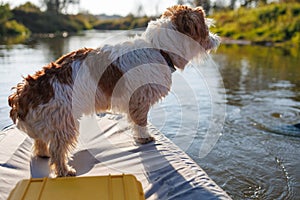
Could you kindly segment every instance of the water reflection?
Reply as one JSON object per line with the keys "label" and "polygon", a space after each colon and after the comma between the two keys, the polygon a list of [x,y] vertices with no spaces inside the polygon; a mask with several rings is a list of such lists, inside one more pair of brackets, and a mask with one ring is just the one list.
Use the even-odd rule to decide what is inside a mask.
{"label": "water reflection", "polygon": [[68,49],[66,47],[68,46],[65,44],[69,42],[69,39],[66,39],[62,37],[57,37],[57,38],[53,40],[52,38],[46,38],[42,40],[39,40],[38,43],[39,44],[45,47],[45,57],[48,57],[49,59],[54,61],[55,60],[66,53],[67,53]]}
{"label": "water reflection", "polygon": [[[286,93],[292,92],[293,94],[291,97],[292,100],[298,100],[300,95],[299,94],[300,88],[298,64],[300,59],[299,55],[293,56],[288,56],[279,49],[270,47],[250,46],[228,46],[224,45],[218,50],[218,54],[214,58],[220,65],[220,69],[227,92],[229,104],[232,105],[239,105],[241,106],[246,104],[250,101],[257,101],[261,100],[260,95],[255,95],[258,93],[267,93],[273,97],[278,97],[278,93],[281,95],[290,95]],[[282,84],[284,81],[289,83],[287,91],[280,91],[274,86]],[[265,94],[263,98],[268,95]]]}
{"label": "water reflection", "polygon": [[21,43],[25,42],[28,38],[30,36],[26,35],[18,35],[20,36],[16,36],[2,37],[0,39],[0,45],[12,45]]}
{"label": "water reflection", "polygon": [[224,134],[216,147],[209,156],[199,161],[208,172],[234,199],[294,199],[300,196],[300,183],[299,160],[300,152],[295,150],[300,148],[300,130],[293,125],[300,122],[300,96],[299,65],[300,61],[299,54],[277,48],[253,46],[239,46],[235,45],[229,46],[223,45],[218,51],[214,58],[219,64],[227,94],[227,117]]}

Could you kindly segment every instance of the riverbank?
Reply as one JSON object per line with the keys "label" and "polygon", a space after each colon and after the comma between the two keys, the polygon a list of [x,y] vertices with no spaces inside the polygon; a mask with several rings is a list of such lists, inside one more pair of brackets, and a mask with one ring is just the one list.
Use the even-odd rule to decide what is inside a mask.
{"label": "riverbank", "polygon": [[224,11],[216,13],[212,16],[215,21],[215,26],[211,29],[222,37],[237,41],[248,41],[252,44],[264,45],[268,46],[273,45],[286,45],[300,47],[300,3],[274,3],[251,9],[240,8],[233,11]]}
{"label": "riverbank", "polygon": [[[252,44],[270,46],[277,46],[294,47],[298,48],[300,45],[300,3],[274,3],[250,9],[241,8],[236,10],[219,11],[211,16],[215,21],[215,26],[211,29],[223,38],[225,43],[244,44]],[[66,15],[43,12],[38,7],[31,3],[25,3],[25,4],[11,10],[7,4],[0,6],[0,10],[5,10],[5,23],[1,23],[4,19],[0,19],[0,29],[1,43],[18,43],[23,41],[31,35],[47,35],[51,36],[71,34],[77,33],[84,30],[96,29],[97,30],[125,30],[146,27],[148,23],[154,17],[136,17],[132,15],[121,17],[108,18],[104,19],[93,15],[88,14]]]}
{"label": "riverbank", "polygon": [[132,15],[129,15],[125,17],[119,16],[107,16],[103,18],[101,15],[97,16],[86,13],[81,13],[73,15],[60,14],[42,11],[39,7],[29,2],[15,8],[11,9],[9,4],[0,4],[0,26],[0,42],[3,44],[7,44],[18,43],[25,40],[31,36],[41,35],[42,37],[49,35],[49,37],[75,34],[85,30],[89,30],[93,29],[100,30],[126,30],[146,27],[148,23],[152,18],[146,16],[140,17],[136,17]]}

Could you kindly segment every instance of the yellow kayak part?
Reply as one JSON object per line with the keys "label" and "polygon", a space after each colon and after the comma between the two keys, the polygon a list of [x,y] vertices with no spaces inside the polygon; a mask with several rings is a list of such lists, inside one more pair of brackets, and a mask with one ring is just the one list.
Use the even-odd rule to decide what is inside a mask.
{"label": "yellow kayak part", "polygon": [[35,200],[67,200],[65,199],[80,200],[85,199],[92,200],[96,199],[107,200],[143,200],[145,199],[141,183],[137,180],[135,176],[131,175],[126,175],[121,175],[96,176],[88,177],[74,177],[52,178],[35,178],[23,180],[18,183],[14,189],[10,194],[8,200],[28,200],[26,199]]}

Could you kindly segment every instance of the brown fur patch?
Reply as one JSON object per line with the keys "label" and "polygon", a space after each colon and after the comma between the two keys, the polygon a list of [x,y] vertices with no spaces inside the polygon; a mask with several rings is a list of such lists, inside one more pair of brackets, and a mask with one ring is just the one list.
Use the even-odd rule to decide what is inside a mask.
{"label": "brown fur patch", "polygon": [[176,5],[174,6],[169,8],[163,13],[162,18],[170,18],[178,31],[189,36],[195,40],[199,42],[200,42],[206,39],[209,33],[208,28],[205,23],[205,14],[204,10],[200,7],[195,8],[191,8],[187,6],[181,5]]}
{"label": "brown fur patch", "polygon": [[77,51],[72,52],[47,65],[42,70],[38,71],[33,75],[29,75],[20,83],[12,89],[16,89],[15,93],[9,96],[8,101],[9,104],[12,108],[10,112],[10,116],[15,123],[18,116],[22,120],[24,120],[29,110],[38,106],[39,105],[44,104],[50,101],[50,99],[54,97],[54,91],[51,85],[51,80],[56,79],[62,84],[73,84],[72,75],[72,69],[71,64],[76,60],[83,60],[88,54],[88,53],[94,49],[90,49],[85,48]]}
{"label": "brown fur patch", "polygon": [[113,64],[110,64],[106,69],[99,80],[98,85],[98,86],[106,96],[110,98],[117,83],[123,75],[123,73],[118,67]]}
{"label": "brown fur patch", "polygon": [[[83,48],[65,55],[54,62],[60,66],[58,67],[58,68],[54,68],[53,74],[61,83],[66,84],[71,84],[73,83],[72,76],[72,71],[71,64],[75,61],[80,61],[86,58],[86,56],[94,49],[88,48]],[[54,69],[59,69],[60,70],[56,70]]]}

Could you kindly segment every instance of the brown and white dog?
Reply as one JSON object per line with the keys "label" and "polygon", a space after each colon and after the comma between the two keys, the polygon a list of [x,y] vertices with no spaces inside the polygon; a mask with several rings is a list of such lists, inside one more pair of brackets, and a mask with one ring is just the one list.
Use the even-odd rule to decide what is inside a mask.
{"label": "brown and white dog", "polygon": [[35,156],[50,157],[50,165],[57,176],[74,176],[76,173],[74,169],[68,165],[68,161],[70,150],[75,147],[77,141],[79,126],[78,121],[82,115],[88,115],[110,110],[127,114],[129,120],[133,125],[134,139],[141,144],[151,142],[154,138],[149,135],[146,128],[148,111],[152,105],[168,94],[171,86],[171,75],[174,69],[174,64],[178,68],[183,70],[188,62],[198,56],[218,47],[219,43],[219,37],[209,32],[210,20],[205,18],[205,13],[201,7],[191,8],[187,6],[177,5],[167,9],[159,19],[151,21],[143,34],[114,45],[105,45],[97,49],[82,49],[70,53],[49,64],[33,75],[29,75],[15,87],[15,91],[8,100],[11,107],[10,116],[19,129],[25,132],[35,140],[34,147]]}

